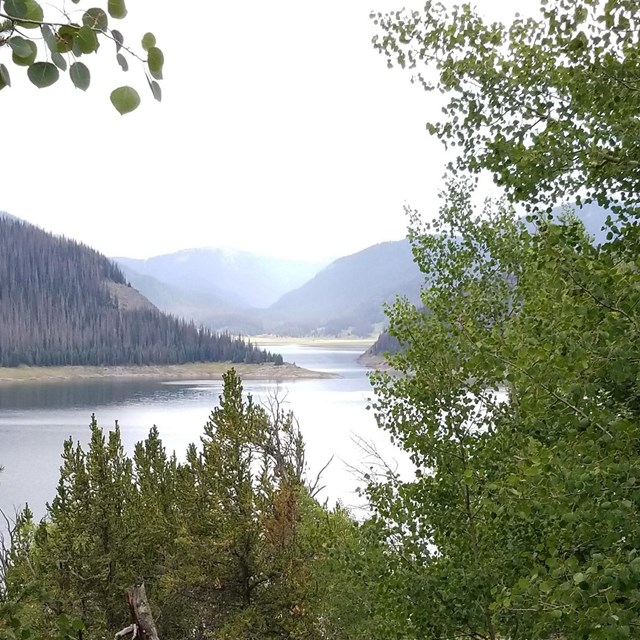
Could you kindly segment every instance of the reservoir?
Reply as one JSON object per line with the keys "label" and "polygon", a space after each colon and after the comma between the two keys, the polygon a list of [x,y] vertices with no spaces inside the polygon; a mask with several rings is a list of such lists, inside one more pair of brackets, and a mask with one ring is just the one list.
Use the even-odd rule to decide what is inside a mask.
{"label": "reservoir", "polygon": [[[63,441],[70,437],[83,443],[88,442],[91,414],[95,413],[98,422],[105,432],[118,420],[125,449],[131,454],[135,443],[145,438],[151,426],[157,426],[168,453],[175,452],[179,460],[183,459],[188,443],[198,443],[209,414],[218,403],[222,388],[222,381],[168,381],[103,379],[88,381],[29,383],[0,385],[0,465],[5,469],[0,475],[0,507],[10,517],[27,502],[38,518],[44,515],[46,502],[53,498],[59,475],[60,457]],[[365,501],[356,494],[360,483],[352,467],[363,468],[367,467],[367,457],[354,439],[360,438],[372,443],[392,465],[398,456],[385,433],[378,430],[373,412],[367,409],[372,393],[367,375],[368,370],[356,361],[362,349],[291,345],[264,346],[302,367],[337,374],[335,378],[304,379],[285,382],[243,380],[245,392],[253,395],[255,402],[265,402],[276,393],[285,409],[293,411],[299,422],[306,445],[309,478],[313,478],[333,456],[332,462],[322,476],[325,488],[319,498],[332,506],[338,501],[357,511]]]}

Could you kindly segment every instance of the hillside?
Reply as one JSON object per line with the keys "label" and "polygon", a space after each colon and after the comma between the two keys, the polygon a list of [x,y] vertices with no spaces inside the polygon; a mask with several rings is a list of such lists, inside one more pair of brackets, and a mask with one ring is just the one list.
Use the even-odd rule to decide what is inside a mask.
{"label": "hillside", "polygon": [[174,316],[200,323],[208,321],[213,317],[237,312],[238,308],[219,296],[212,293],[194,291],[164,282],[154,276],[141,274],[124,262],[119,262],[118,265],[129,283],[140,292],[159,309]]}
{"label": "hillside", "polygon": [[[200,248],[184,250],[176,253],[152,257],[146,260],[121,257],[113,258],[117,263],[143,276],[149,276],[188,296],[187,306],[193,310],[189,316],[200,318],[239,311],[243,309],[268,307],[286,292],[300,286],[316,274],[325,263],[274,258],[233,250]],[[145,294],[148,283],[139,281]],[[163,301],[159,306],[164,309],[168,309]]]}
{"label": "hillside", "polygon": [[295,335],[311,332],[330,334],[349,333],[360,335],[368,335],[375,330],[375,325],[384,322],[383,304],[393,302],[398,295],[405,295],[416,301],[423,278],[418,268],[414,263],[410,245],[406,239],[378,244],[357,253],[336,260],[301,287],[284,295],[269,308],[266,320],[270,330]]}
{"label": "hillside", "polygon": [[173,364],[198,361],[227,361],[262,362],[274,357],[226,334],[216,334],[160,312],[140,294],[129,286],[121,270],[104,256],[81,244],[49,234],[38,228],[6,216],[0,216],[0,366],[35,365],[88,365]]}

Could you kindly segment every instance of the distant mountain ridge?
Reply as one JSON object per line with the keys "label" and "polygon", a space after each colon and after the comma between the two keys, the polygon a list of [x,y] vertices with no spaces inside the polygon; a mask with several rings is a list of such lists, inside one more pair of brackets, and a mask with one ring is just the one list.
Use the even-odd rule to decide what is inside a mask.
{"label": "distant mountain ridge", "polygon": [[348,256],[343,257],[333,262],[301,287],[284,295],[269,308],[265,323],[273,330],[294,335],[310,331],[334,335],[342,333],[357,335],[370,335],[378,323],[384,322],[383,304],[394,302],[397,296],[406,296],[415,301],[418,297],[423,277],[413,260],[412,249],[407,239],[380,243]]}
{"label": "distant mountain ridge", "polygon": [[141,274],[123,262],[118,262],[117,264],[133,287],[140,291],[157,307],[163,311],[182,318],[200,323],[207,322],[214,316],[234,313],[239,310],[227,301],[212,293],[192,291],[164,282],[153,276]]}
{"label": "distant mountain ridge", "polygon": [[183,292],[203,294],[210,297],[212,302],[217,301],[218,311],[235,311],[252,308],[266,308],[278,299],[284,293],[301,285],[313,276],[326,262],[281,259],[233,250],[214,248],[196,248],[145,259],[134,259],[123,257],[113,258],[117,263],[145,276],[150,276]]}
{"label": "distant mountain ridge", "polygon": [[34,226],[5,215],[0,215],[0,366],[35,365],[96,365],[171,364],[198,361],[225,361],[264,362],[270,357],[263,351],[227,334],[217,334],[163,313],[130,286],[120,269],[103,255],[85,245],[50,234]]}
{"label": "distant mountain ridge", "polygon": [[[125,272],[128,279],[161,309],[182,317],[194,319],[216,329],[245,334],[269,333],[294,336],[311,335],[348,335],[369,336],[384,324],[383,304],[393,302],[397,295],[406,295],[413,299],[417,298],[422,280],[419,270],[413,261],[410,245],[406,239],[381,243],[336,260],[327,265],[262,257],[244,253],[210,249],[191,249],[168,255],[142,260],[123,258],[114,259]],[[266,301],[285,286],[290,287],[267,308],[260,308],[256,303]],[[232,294],[221,285],[228,287],[235,282],[238,288]],[[253,307],[246,305],[249,300],[255,302]]]}

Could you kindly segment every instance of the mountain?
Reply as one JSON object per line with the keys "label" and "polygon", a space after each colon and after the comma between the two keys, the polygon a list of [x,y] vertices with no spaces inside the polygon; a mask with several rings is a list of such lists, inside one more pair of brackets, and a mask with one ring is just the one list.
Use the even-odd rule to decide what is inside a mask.
{"label": "mountain", "polygon": [[423,277],[414,262],[409,241],[402,240],[381,243],[349,256],[341,258],[333,262],[301,287],[284,295],[270,307],[265,315],[265,322],[269,330],[292,335],[315,333],[334,335],[345,333],[360,335],[370,335],[377,325],[384,322],[383,304],[393,302],[398,295],[406,295],[412,300],[417,300]]}
{"label": "mountain", "polygon": [[192,320],[199,323],[208,322],[213,318],[219,316],[226,316],[237,312],[240,310],[222,298],[211,293],[193,291],[163,282],[154,276],[141,274],[132,268],[121,262],[118,265],[131,285],[142,293],[158,308],[165,312],[187,320]]}
{"label": "mountain", "polygon": [[[279,259],[233,250],[200,248],[183,250],[176,253],[152,257],[146,260],[121,257],[113,258],[118,264],[145,276],[150,276],[185,293],[197,293],[206,295],[194,306],[198,315],[205,313],[209,303],[215,315],[220,312],[235,312],[243,309],[268,307],[284,293],[301,285],[318,272],[327,263],[321,262]],[[189,297],[189,305],[197,299]],[[147,292],[142,282],[141,290]]]}
{"label": "mountain", "polygon": [[161,312],[129,284],[121,270],[104,256],[86,246],[48,233],[36,227],[6,216],[0,216],[0,366],[35,365],[93,365],[168,364],[198,361],[227,361],[264,362],[268,357],[266,353],[227,334],[216,334]]}

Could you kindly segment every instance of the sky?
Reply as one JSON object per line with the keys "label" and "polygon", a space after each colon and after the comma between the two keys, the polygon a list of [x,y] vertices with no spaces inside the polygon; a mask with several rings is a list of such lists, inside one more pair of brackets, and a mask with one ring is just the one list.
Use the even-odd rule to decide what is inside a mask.
{"label": "sky", "polygon": [[[378,242],[401,239],[406,232],[405,204],[420,210],[425,220],[435,215],[445,156],[438,141],[429,137],[424,124],[440,110],[439,97],[410,84],[407,72],[387,69],[386,60],[373,49],[371,10],[399,9],[412,0],[277,0],[268,3],[263,0],[196,0],[182,4],[156,0],[129,0],[127,19],[110,24],[123,32],[126,42],[136,46],[144,32],[152,30],[165,54],[162,104],[152,99],[141,69],[134,63],[125,75],[116,64],[114,48],[104,42],[97,56],[82,57],[92,72],[92,85],[86,93],[74,89],[66,73],[55,86],[38,90],[27,81],[26,70],[11,64],[9,47],[0,47],[0,60],[9,66],[13,86],[0,92],[2,156],[0,163],[0,209],[54,232],[85,243],[110,256],[147,257],[195,247],[221,247],[292,258],[328,259],[353,253]],[[112,88],[128,83],[140,90],[143,102],[136,112],[120,117],[108,100]],[[478,4],[493,18],[531,3],[517,0],[505,10],[504,3],[482,0]],[[81,10],[93,6],[90,0],[81,0]]]}

